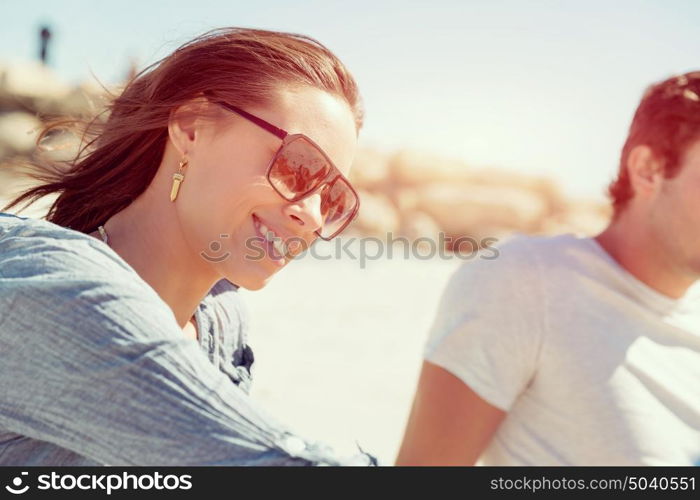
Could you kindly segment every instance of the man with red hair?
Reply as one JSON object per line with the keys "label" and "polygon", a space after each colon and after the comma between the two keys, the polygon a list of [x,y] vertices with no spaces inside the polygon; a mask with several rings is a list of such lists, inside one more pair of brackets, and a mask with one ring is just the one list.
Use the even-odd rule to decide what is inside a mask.
{"label": "man with red hair", "polygon": [[615,215],[607,228],[595,238],[579,238],[569,234],[553,237],[516,237],[501,246],[499,259],[468,262],[454,275],[444,295],[425,350],[425,359],[398,464],[572,465],[687,465],[700,464],[700,292],[695,284],[700,277],[700,72],[691,72],[650,86],[638,107],[622,152],[618,176],[609,189]]}

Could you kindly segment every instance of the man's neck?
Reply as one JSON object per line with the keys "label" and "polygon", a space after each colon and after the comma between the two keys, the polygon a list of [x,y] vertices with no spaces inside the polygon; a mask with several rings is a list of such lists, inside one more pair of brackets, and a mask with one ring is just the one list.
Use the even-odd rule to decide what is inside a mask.
{"label": "man's neck", "polygon": [[651,288],[673,299],[678,299],[682,297],[695,280],[680,268],[658,239],[654,238],[648,225],[643,222],[635,220],[634,216],[621,214],[620,218],[615,220],[600,234],[595,238],[602,248],[622,267],[639,280]]}

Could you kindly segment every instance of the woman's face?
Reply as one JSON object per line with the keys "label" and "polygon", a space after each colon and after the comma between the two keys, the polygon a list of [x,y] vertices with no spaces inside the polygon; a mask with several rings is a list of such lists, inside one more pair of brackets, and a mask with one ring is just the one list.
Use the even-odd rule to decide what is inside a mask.
{"label": "woman's face", "polygon": [[[266,178],[267,169],[282,140],[253,123],[222,108],[225,117],[214,125],[193,125],[187,149],[189,164],[175,205],[186,243],[204,264],[214,269],[216,273],[245,288],[254,290],[263,287],[271,276],[287,264],[289,259],[282,256],[280,243],[288,243],[287,255],[297,253],[316,239],[315,231],[321,227],[321,197],[318,191],[297,202],[288,202],[277,193]],[[319,145],[340,171],[347,176],[355,153],[357,138],[354,116],[346,102],[326,92],[309,87],[280,90],[274,105],[262,107],[246,107],[245,110],[292,134],[303,133]],[[266,234],[278,243],[268,243],[263,239]]]}

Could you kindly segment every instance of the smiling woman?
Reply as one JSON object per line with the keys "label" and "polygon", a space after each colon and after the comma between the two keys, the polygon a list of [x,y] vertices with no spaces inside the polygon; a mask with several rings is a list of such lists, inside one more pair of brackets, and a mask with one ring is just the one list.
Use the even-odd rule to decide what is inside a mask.
{"label": "smiling woman", "polygon": [[[262,412],[247,396],[254,356],[247,342],[247,315],[236,292],[239,287],[258,289],[316,238],[330,239],[340,233],[357,213],[360,201],[347,179],[363,117],[356,83],[341,62],[319,42],[301,35],[227,27],[205,33],[138,74],[110,104],[108,120],[86,123],[57,121],[48,125],[40,138],[63,127],[83,127],[83,149],[66,165],[37,160],[34,176],[43,182],[12,201],[5,210],[50,194],[58,195],[44,220],[0,214],[0,345],[3,355],[0,377],[15,382],[0,387],[0,463],[7,465],[76,465],[80,464],[181,465],[229,464],[250,465],[366,464],[376,462],[366,454],[339,460],[326,447],[304,440]],[[263,252],[255,259],[247,253],[253,241]]]}

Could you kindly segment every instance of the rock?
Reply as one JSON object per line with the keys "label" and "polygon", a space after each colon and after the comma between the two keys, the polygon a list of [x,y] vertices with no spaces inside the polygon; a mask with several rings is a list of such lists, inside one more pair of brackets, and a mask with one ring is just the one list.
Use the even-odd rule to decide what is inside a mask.
{"label": "rock", "polygon": [[357,153],[351,169],[349,178],[355,188],[368,190],[377,189],[386,184],[389,176],[389,161],[385,154],[370,149],[360,149]]}
{"label": "rock", "polygon": [[486,232],[516,231],[531,232],[538,230],[548,211],[547,203],[542,197],[526,189],[507,186],[474,186],[467,184],[458,184],[434,183],[417,192],[416,209],[423,211],[434,218],[444,232],[453,235],[480,235]]}
{"label": "rock", "polygon": [[539,196],[546,204],[549,213],[553,213],[558,212],[564,209],[566,205],[566,201],[565,197],[555,182],[548,178],[539,176],[525,174],[505,169],[501,169],[492,167],[473,170],[469,178],[469,183],[473,185],[486,186],[506,186],[529,191]]}
{"label": "rock", "polygon": [[432,155],[414,151],[403,150],[393,155],[389,160],[389,170],[393,183],[400,186],[413,185],[420,185],[426,183],[444,181],[464,181],[469,179],[472,174],[469,167],[462,162],[447,159]]}
{"label": "rock", "polygon": [[409,210],[401,213],[401,224],[399,230],[399,235],[407,238],[411,241],[421,238],[426,237],[432,238],[437,241],[441,229],[437,222],[430,216],[426,213],[418,210]]}
{"label": "rock", "polygon": [[357,218],[352,225],[353,231],[358,232],[364,235],[370,235],[383,237],[389,232],[396,233],[399,228],[400,220],[398,213],[396,209],[387,196],[377,193],[371,193],[360,189],[358,193],[360,197],[360,210]]}
{"label": "rock", "polygon": [[[485,186],[510,187],[533,192],[545,201],[549,213],[560,211],[565,204],[564,197],[557,185],[550,179],[492,167],[488,168],[473,168],[462,162],[424,153],[409,151],[401,151],[390,158],[390,171],[392,179],[391,185],[396,186],[400,190],[406,187],[419,187],[426,184],[441,183],[456,183],[479,187]],[[397,197],[397,206],[401,207],[406,200],[404,192],[404,198]]]}
{"label": "rock", "polygon": [[16,111],[12,112],[0,113],[0,159],[19,154],[27,154],[33,151],[35,147],[38,135],[42,127],[42,123],[34,116],[25,112]]}
{"label": "rock", "polygon": [[573,233],[579,236],[593,236],[604,230],[610,221],[612,211],[609,204],[584,201],[570,202],[561,212],[546,219],[543,223],[541,231],[544,234],[550,234]]}
{"label": "rock", "polygon": [[60,80],[49,68],[38,62],[26,62],[21,64],[4,65],[0,66],[0,109],[7,110],[25,110],[29,109],[35,112],[46,113],[54,113],[62,100],[70,94],[70,87]]}
{"label": "rock", "polygon": [[417,210],[419,195],[419,190],[414,187],[397,187],[388,193],[394,204],[402,214]]}
{"label": "rock", "polygon": [[63,115],[81,117],[91,117],[97,114],[105,103],[106,95],[101,87],[85,82],[75,87],[59,102],[55,104],[55,109]]}

